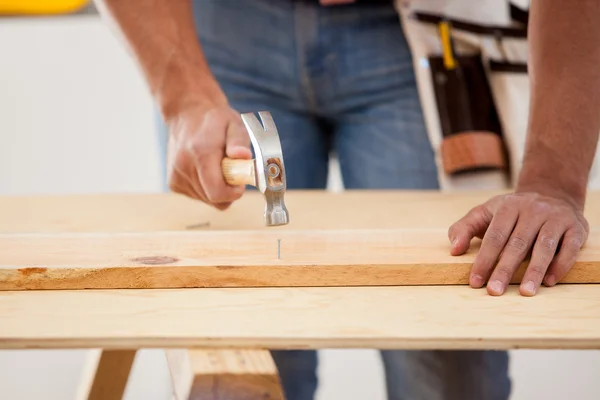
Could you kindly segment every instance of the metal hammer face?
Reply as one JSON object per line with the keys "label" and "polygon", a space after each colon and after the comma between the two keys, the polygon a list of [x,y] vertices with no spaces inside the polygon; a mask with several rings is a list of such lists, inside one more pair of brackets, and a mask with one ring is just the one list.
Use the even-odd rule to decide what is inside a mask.
{"label": "metal hammer face", "polygon": [[265,197],[266,203],[264,215],[265,225],[270,226],[277,226],[289,223],[289,214],[284,201],[284,196],[286,189],[286,176],[281,145],[277,129],[272,117],[268,111],[262,111],[258,113],[261,120],[260,122],[253,113],[245,113],[240,115],[249,135],[255,155],[255,160],[237,160],[227,159],[223,160],[223,171],[226,181],[231,184],[249,184],[255,186]]}

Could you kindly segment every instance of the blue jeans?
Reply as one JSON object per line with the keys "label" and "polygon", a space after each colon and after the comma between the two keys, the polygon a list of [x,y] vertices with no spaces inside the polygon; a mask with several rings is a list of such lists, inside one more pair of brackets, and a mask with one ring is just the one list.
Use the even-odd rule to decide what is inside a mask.
{"label": "blue jeans", "polygon": [[[213,72],[233,107],[240,112],[267,110],[272,113],[280,135],[289,189],[323,189],[327,186],[329,154],[335,154],[339,160],[345,189],[411,189],[434,190],[439,189],[434,155],[426,131],[417,91],[410,51],[403,35],[399,19],[391,2],[376,1],[332,7],[320,7],[317,0],[195,0],[194,5],[198,38]],[[508,374],[508,355],[502,351],[385,351],[381,352],[386,374],[387,391],[389,400],[499,400],[508,398],[511,386]],[[287,400],[312,400],[317,387],[317,352],[303,351],[272,351],[273,357],[280,373]],[[162,124],[162,145],[166,134]]]}

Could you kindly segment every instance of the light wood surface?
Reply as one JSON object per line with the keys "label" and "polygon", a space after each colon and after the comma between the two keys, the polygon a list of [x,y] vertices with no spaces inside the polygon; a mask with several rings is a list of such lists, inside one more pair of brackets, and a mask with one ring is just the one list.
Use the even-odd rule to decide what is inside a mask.
{"label": "light wood surface", "polygon": [[284,400],[283,391],[276,366],[268,350],[256,349],[167,349],[166,354],[174,388],[174,400],[215,400],[228,399],[261,400],[265,399]]}
{"label": "light wood surface", "polygon": [[[287,190],[285,197],[286,205],[290,213],[290,224],[278,227],[265,227],[263,217],[265,203],[263,195],[255,191],[249,191],[226,211],[216,210],[198,201],[177,194],[113,194],[33,196],[0,196],[0,233],[91,232],[169,231],[174,230],[237,230],[260,229],[294,230],[327,229],[341,230],[347,229],[414,228],[422,229],[431,228],[446,229],[471,208],[487,200],[500,192],[459,192],[441,193],[434,191],[350,190],[340,193],[321,191]],[[600,191],[593,191],[588,194],[585,215],[591,225],[600,225]]]}
{"label": "light wood surface", "polygon": [[[265,202],[263,195],[255,191],[249,191],[227,211],[218,211],[200,202],[176,194],[119,194],[0,197],[0,233],[57,232],[111,232],[183,230],[224,230],[275,229],[279,230],[322,229],[424,228],[446,228],[472,207],[487,199],[496,192],[481,192],[449,193],[442,196],[438,192],[366,191],[348,191],[341,193],[318,191],[291,191],[286,192],[285,199],[290,215],[290,224],[280,227],[265,227],[263,217]],[[588,219],[600,223],[600,205],[600,194],[592,193],[589,198]]]}
{"label": "light wood surface", "polygon": [[246,348],[259,347],[272,349],[339,348],[462,348],[475,349],[498,348],[600,348],[600,285],[560,285],[552,288],[542,288],[536,297],[525,297],[518,294],[518,287],[513,286],[501,297],[488,296],[484,290],[471,289],[465,286],[434,286],[295,288],[177,289],[0,292],[0,348],[100,348],[110,349],[147,347],[164,348],[206,347],[211,348]]}
{"label": "light wood surface", "polygon": [[[0,348],[108,348],[125,349],[145,347],[173,348],[200,347],[326,348],[331,347],[401,348],[600,348],[600,285],[566,284],[551,288],[542,288],[536,297],[521,297],[513,286],[502,297],[491,297],[483,290],[475,290],[465,286],[334,287],[326,288],[227,288],[139,290],[11,291],[0,292]],[[168,195],[113,195],[0,198],[0,231],[11,233],[123,233],[184,230],[191,225],[200,226],[189,231],[258,230],[267,232],[263,225],[264,199],[257,193],[249,193],[228,211],[220,212],[180,196]],[[443,230],[472,207],[488,198],[493,193],[469,193],[347,192],[339,194],[322,192],[286,193],[286,203],[290,210],[291,224],[277,231],[349,229],[432,228]],[[597,193],[590,193],[586,215],[592,226],[600,224],[600,198]]]}
{"label": "light wood surface", "polygon": [[[446,229],[407,229],[305,230],[293,231],[276,229],[244,231],[107,233],[1,234],[0,242],[0,290],[53,289],[228,287],[342,286],[365,286],[467,284],[470,269],[479,245],[478,238],[467,254],[460,256],[450,256]],[[600,283],[600,231],[593,231],[573,267],[562,282],[567,283]],[[528,262],[524,262],[512,282],[519,282]]]}

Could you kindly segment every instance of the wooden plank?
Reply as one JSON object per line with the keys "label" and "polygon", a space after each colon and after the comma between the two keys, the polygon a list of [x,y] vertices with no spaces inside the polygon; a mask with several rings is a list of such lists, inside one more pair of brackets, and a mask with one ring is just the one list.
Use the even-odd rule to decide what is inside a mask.
{"label": "wooden plank", "polygon": [[535,297],[522,297],[514,285],[501,297],[489,296],[485,291],[462,286],[341,287],[317,288],[274,288],[123,290],[37,291],[0,292],[0,348],[100,348],[111,349],[152,348],[249,348],[256,347],[274,349],[338,348],[473,349],[508,348],[527,348],[600,349],[600,285],[561,285],[551,288],[543,287]]}
{"label": "wooden plank", "polygon": [[[183,196],[172,194],[117,194],[30,196],[0,196],[0,232],[10,233],[49,232],[117,232],[169,230],[246,230],[261,229],[265,226],[263,220],[264,198],[260,193],[248,192],[229,209],[223,212]],[[448,192],[389,190],[348,190],[338,193],[317,190],[311,191],[291,190],[286,193],[286,204],[290,212],[290,224],[276,229],[282,230],[412,228],[447,228],[470,209],[501,192],[473,191]],[[600,191],[589,191],[585,214],[591,225],[600,224]]]}
{"label": "wooden plank", "polygon": [[265,399],[284,400],[283,391],[276,366],[268,350],[256,349],[214,349],[204,350],[168,349],[166,353],[173,384],[175,400],[218,400],[222,399],[239,400],[261,400]]}
{"label": "wooden plank", "polygon": [[[5,234],[0,236],[0,290],[47,289],[228,287],[337,286],[429,285],[436,284],[466,284],[471,266],[479,246],[475,244],[465,256],[450,256],[446,230],[388,229],[372,230],[282,231],[266,229],[250,231],[124,233],[114,234],[109,233]],[[600,283],[600,231],[594,230],[563,283]],[[527,265],[525,261],[512,282],[519,281]]]}
{"label": "wooden plank", "polygon": [[86,359],[86,363],[76,397],[77,400],[120,400],[123,398],[129,377],[136,354],[136,350],[110,350],[94,349],[89,351]]}
{"label": "wooden plank", "polygon": [[[0,292],[0,348],[60,348],[103,347],[119,349],[146,347],[227,347],[316,348],[339,347],[394,348],[599,348],[600,328],[596,322],[600,316],[600,287],[596,285],[561,285],[554,288],[543,288],[534,298],[522,298],[513,287],[503,297],[493,298],[483,291],[461,286],[425,287],[292,288],[153,290],[34,291]],[[119,195],[14,197],[0,198],[0,231],[9,233],[104,232],[137,232],[185,230],[189,225],[200,224],[189,231],[262,230],[262,197],[249,192],[228,211],[220,212],[197,202],[175,195]],[[338,194],[317,191],[291,192],[285,197],[291,213],[292,222],[278,231],[401,228],[431,228],[444,230],[471,207],[489,198],[494,192],[456,193],[385,191],[349,191]],[[591,225],[600,225],[600,192],[590,192],[586,214]]]}
{"label": "wooden plank", "polygon": [[[175,194],[112,194],[33,196],[0,196],[0,232],[10,233],[49,232],[101,232],[175,230],[250,230],[263,228],[264,195],[249,191],[226,211],[219,211],[200,202]],[[352,190],[336,193],[319,190],[309,191],[291,190],[286,193],[286,204],[290,212],[290,224],[276,229],[281,230],[401,228],[447,228],[454,220],[468,211],[470,207],[486,200],[497,192],[476,192],[442,193],[436,191]],[[590,192],[587,217],[600,222],[600,193]]]}

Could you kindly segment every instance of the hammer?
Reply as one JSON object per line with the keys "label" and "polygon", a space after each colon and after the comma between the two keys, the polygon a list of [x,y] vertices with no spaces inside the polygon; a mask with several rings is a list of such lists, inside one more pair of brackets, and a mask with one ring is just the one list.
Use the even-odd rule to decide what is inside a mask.
{"label": "hammer", "polygon": [[266,226],[275,226],[284,225],[289,222],[289,215],[284,200],[284,196],[286,188],[286,178],[282,152],[279,135],[271,114],[267,111],[259,111],[260,122],[253,113],[243,113],[241,117],[249,135],[255,155],[254,159],[249,160],[243,159],[233,159],[225,157],[222,161],[222,171],[226,182],[232,185],[248,184],[255,187],[264,195],[266,203],[264,214],[264,219]]}

